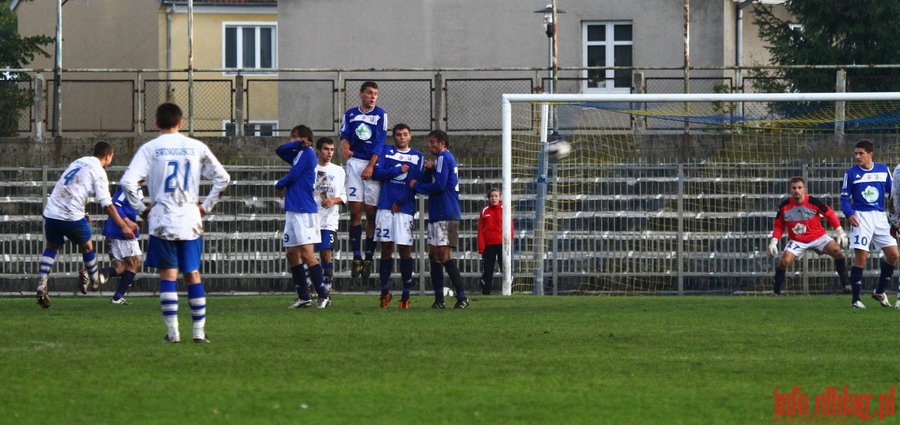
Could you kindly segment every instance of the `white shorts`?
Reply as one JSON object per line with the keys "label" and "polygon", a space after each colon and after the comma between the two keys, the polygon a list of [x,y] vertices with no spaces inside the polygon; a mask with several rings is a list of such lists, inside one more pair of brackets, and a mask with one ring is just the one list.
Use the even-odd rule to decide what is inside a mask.
{"label": "white shorts", "polygon": [[445,246],[456,248],[458,244],[458,238],[459,220],[446,220],[444,221],[431,222],[428,224],[427,235],[427,244],[429,245],[438,247]]}
{"label": "white shorts", "polygon": [[826,234],[813,241],[807,243],[789,240],[783,251],[789,251],[798,258],[806,252],[806,251],[811,249],[819,253],[824,253],[824,247],[834,240]]}
{"label": "white shorts", "polygon": [[142,256],[142,252],[139,240],[137,239],[129,239],[125,240],[106,238],[107,244],[108,252],[112,261],[123,261],[127,258],[132,257],[138,257]]}
{"label": "white shorts", "polygon": [[856,215],[859,222],[859,227],[851,226],[849,236],[849,248],[869,251],[870,244],[874,245],[875,249],[883,249],[883,248],[897,245],[897,240],[890,235],[890,225],[887,219],[885,212],[877,211],[857,211]]}
{"label": "white shorts", "polygon": [[414,223],[413,216],[402,212],[394,213],[387,209],[378,209],[376,215],[374,240],[377,242],[392,242],[398,245],[412,246],[413,240]]}
{"label": "white shorts", "polygon": [[367,205],[376,206],[379,198],[381,186],[381,182],[376,180],[362,180],[361,175],[369,162],[356,158],[349,158],[346,164],[346,181],[345,186],[348,202],[363,202]]}
{"label": "white shorts", "polygon": [[287,211],[285,215],[284,244],[285,247],[291,247],[312,244],[319,244],[321,241],[321,234],[319,224],[319,217],[318,213],[300,213]]}

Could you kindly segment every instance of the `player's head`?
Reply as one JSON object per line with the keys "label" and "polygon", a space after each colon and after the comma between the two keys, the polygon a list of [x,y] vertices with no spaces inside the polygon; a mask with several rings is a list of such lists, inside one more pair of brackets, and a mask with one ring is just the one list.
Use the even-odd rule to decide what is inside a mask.
{"label": "player's head", "polygon": [[335,147],[334,142],[331,138],[325,137],[320,137],[316,142],[316,147],[317,155],[321,163],[322,162],[327,163],[331,161],[335,152]]}
{"label": "player's head", "polygon": [[294,127],[291,131],[290,136],[292,141],[296,141],[300,140],[305,142],[304,147],[311,145],[314,137],[314,133],[308,126],[304,125],[299,125]]}
{"label": "player's head", "polygon": [[374,107],[377,101],[379,90],[377,83],[373,81],[366,81],[361,85],[359,94],[361,106],[366,109],[370,109]]}
{"label": "player's head", "polygon": [[499,188],[491,188],[487,193],[487,197],[489,205],[498,205],[501,199],[501,192]]}
{"label": "player's head", "polygon": [[183,117],[183,113],[180,107],[173,103],[167,102],[158,106],[156,113],[156,123],[158,128],[164,130],[177,129],[181,127]]}
{"label": "player's head", "polygon": [[800,203],[804,200],[806,193],[806,183],[804,177],[795,176],[790,179],[790,195],[796,202]]}
{"label": "player's head", "polygon": [[101,164],[104,168],[108,166],[112,161],[114,154],[114,150],[112,146],[107,142],[103,141],[98,141],[94,146],[92,155],[100,160]]}
{"label": "player's head", "polygon": [[436,155],[440,153],[444,150],[450,148],[450,144],[449,139],[447,133],[441,130],[432,130],[428,135],[428,147],[432,154]]}
{"label": "player's head", "polygon": [[873,162],[874,148],[874,144],[869,139],[861,139],[855,144],[854,154],[858,164],[865,168],[870,168]]}
{"label": "player's head", "polygon": [[395,147],[401,149],[405,149],[409,146],[411,139],[411,135],[410,128],[407,124],[399,123],[394,125],[392,129],[392,135],[394,142]]}

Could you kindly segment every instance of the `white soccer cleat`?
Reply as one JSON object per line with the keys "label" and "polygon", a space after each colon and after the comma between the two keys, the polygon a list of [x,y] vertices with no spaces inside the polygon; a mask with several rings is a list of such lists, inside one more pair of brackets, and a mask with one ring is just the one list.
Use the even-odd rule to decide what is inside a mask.
{"label": "white soccer cleat", "polygon": [[874,293],[873,291],[872,297],[876,300],[884,307],[891,307],[891,304],[886,293]]}
{"label": "white soccer cleat", "polygon": [[329,307],[332,303],[329,296],[325,298],[319,298],[317,301],[317,308],[322,309]]}
{"label": "white soccer cleat", "polygon": [[898,298],[894,306],[896,309],[900,309],[900,295],[898,295]]}
{"label": "white soccer cleat", "polygon": [[864,304],[860,301],[856,301],[852,303],[851,307],[854,309],[864,309],[866,308]]}
{"label": "white soccer cleat", "polygon": [[119,298],[118,300],[114,298],[113,297],[110,301],[111,304],[120,305],[127,305],[129,304],[125,298]]}
{"label": "white soccer cleat", "polygon": [[310,308],[312,305],[310,300],[304,300],[300,298],[298,298],[294,300],[294,302],[287,308],[291,309]]}

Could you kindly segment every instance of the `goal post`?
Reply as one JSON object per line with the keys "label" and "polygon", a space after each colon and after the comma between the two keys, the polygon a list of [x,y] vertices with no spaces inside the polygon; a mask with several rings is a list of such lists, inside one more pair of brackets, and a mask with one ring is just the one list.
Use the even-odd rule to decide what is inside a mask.
{"label": "goal post", "polygon": [[[761,245],[770,231],[777,203],[786,196],[786,181],[795,174],[808,178],[809,193],[827,201],[841,216],[839,202],[840,178],[852,164],[852,146],[860,137],[876,140],[876,160],[893,167],[900,158],[898,131],[900,127],[900,92],[877,93],[797,93],[615,94],[504,94],[501,100],[502,131],[503,271],[502,294],[521,293],[659,294],[763,292],[774,267]],[[828,292],[834,274],[826,259],[810,256],[792,266],[793,289],[811,292]],[[569,140],[573,148],[572,156],[558,162],[548,158],[546,145],[557,138]],[[510,227],[515,219],[515,238]]]}

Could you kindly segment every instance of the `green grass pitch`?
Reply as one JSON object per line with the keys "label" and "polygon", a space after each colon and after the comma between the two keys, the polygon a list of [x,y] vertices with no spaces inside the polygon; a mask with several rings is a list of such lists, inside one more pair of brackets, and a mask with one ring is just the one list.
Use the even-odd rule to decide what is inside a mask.
{"label": "green grass pitch", "polygon": [[[99,297],[54,297],[51,310],[40,309],[33,298],[0,298],[2,316],[0,348],[0,424],[309,424],[524,424],[773,423],[776,387],[786,394],[797,386],[813,400],[830,386],[856,393],[884,394],[900,380],[895,331],[900,311],[883,308],[868,297],[866,310],[850,310],[849,296],[725,297],[473,296],[470,310],[432,310],[430,296],[413,296],[411,310],[396,310],[396,299],[389,310],[378,309],[378,296],[336,296],[330,309],[288,310],[292,296],[208,297],[207,332],[212,344],[162,344],[165,333],[157,298],[133,298],[128,306],[116,306]],[[190,318],[185,296],[180,297],[181,338],[190,339]]]}

